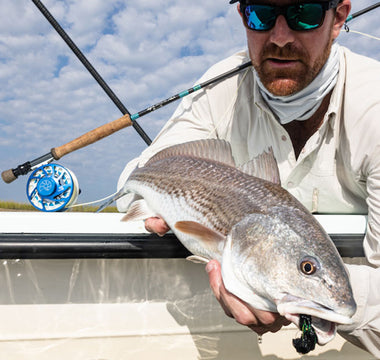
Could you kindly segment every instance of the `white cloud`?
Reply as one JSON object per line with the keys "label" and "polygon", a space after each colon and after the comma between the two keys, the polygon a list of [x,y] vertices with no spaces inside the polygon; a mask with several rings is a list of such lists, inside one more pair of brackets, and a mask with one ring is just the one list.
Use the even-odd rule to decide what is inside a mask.
{"label": "white cloud", "polygon": [[[207,1],[203,0],[142,0],[138,1],[122,0],[46,0],[42,1],[130,111],[134,113],[179,91],[190,87],[210,65],[244,47],[246,43],[245,34],[235,6],[228,5],[228,0]],[[92,129],[121,116],[120,112],[75,57],[30,0],[0,0],[0,8],[3,15],[0,28],[0,169],[5,170],[49,152],[52,147],[59,146]],[[78,177],[82,190],[81,201],[93,200],[114,192],[118,176],[127,161],[138,155],[146,146],[133,129],[126,129],[93,145],[64,157],[59,162],[73,171]],[[376,58],[380,60],[379,42],[351,33],[341,35],[340,41],[354,50]],[[156,135],[177,104],[162,109],[139,120],[140,124],[152,138]],[[25,189],[26,177],[22,177],[10,185],[0,184],[0,199],[12,199],[26,202]],[[380,9],[350,22],[350,28],[380,36],[377,20]],[[356,0],[353,5],[355,11],[371,4],[371,0]]]}

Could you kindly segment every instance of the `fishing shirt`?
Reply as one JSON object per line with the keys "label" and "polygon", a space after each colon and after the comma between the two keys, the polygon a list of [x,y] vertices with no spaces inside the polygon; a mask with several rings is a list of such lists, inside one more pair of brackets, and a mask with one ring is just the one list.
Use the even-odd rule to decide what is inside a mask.
{"label": "fishing shirt", "polygon": [[[142,154],[127,165],[119,179],[118,188],[122,187],[135,166],[141,166],[153,155],[163,149],[176,144],[200,139],[217,138],[230,142],[234,158],[238,165],[248,162],[271,146],[278,164],[282,186],[290,192],[313,213],[330,214],[368,214],[368,223],[363,245],[368,265],[347,265],[358,309],[354,317],[354,325],[338,327],[342,336],[380,358],[380,62],[357,54],[341,46],[340,57],[340,68],[337,81],[321,126],[308,140],[297,159],[289,135],[276,118],[260,94],[253,69],[248,69],[221,82],[185,97],[151,145]],[[203,82],[232,69],[250,60],[247,51],[242,51],[212,66],[197,83]],[[134,195],[130,195],[120,199],[117,204],[119,211],[126,211]]]}

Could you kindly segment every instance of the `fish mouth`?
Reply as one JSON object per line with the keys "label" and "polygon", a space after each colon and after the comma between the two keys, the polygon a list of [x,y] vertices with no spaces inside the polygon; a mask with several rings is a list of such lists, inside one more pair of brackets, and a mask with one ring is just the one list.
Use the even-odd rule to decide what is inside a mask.
{"label": "fish mouth", "polygon": [[312,319],[312,326],[316,333],[319,345],[325,345],[335,337],[337,328],[337,324],[352,324],[353,320],[348,316],[338,313],[331,309],[314,301],[297,298],[286,294],[281,300],[276,302],[277,306],[277,311],[288,320],[294,323],[299,328],[299,324],[300,314],[310,315]]}

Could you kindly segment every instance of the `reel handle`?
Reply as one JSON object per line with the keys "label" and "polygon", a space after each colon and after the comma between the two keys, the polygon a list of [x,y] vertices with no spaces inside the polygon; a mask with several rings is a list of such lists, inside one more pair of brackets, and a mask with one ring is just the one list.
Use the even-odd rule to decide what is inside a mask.
{"label": "reel handle", "polygon": [[90,131],[75,139],[61,146],[57,147],[51,149],[51,153],[55,160],[58,160],[62,157],[74,151],[96,142],[101,139],[106,137],[124,128],[132,125],[132,121],[129,114],[126,114],[120,118],[110,122]]}
{"label": "reel handle", "polygon": [[[6,170],[2,172],[1,176],[4,182],[8,184],[16,180],[19,175],[24,175],[28,173],[31,169],[33,165],[30,161],[18,166],[17,168],[13,169]],[[45,154],[45,156],[38,159],[45,158],[46,156]]]}

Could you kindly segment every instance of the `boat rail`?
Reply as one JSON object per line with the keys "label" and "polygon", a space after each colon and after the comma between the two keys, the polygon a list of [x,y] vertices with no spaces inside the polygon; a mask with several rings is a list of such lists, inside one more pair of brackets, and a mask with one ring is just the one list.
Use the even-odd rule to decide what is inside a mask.
{"label": "boat rail", "polygon": [[[169,233],[163,237],[148,233],[144,230],[143,222],[124,223],[120,221],[122,214],[57,213],[47,214],[45,213],[15,212],[2,212],[0,216],[0,259],[74,259],[125,258],[137,259],[146,258],[185,258],[191,253],[179,242],[173,233]],[[364,253],[362,245],[366,223],[366,217],[361,215],[316,215],[317,219],[329,234],[342,257],[363,257]]]}

